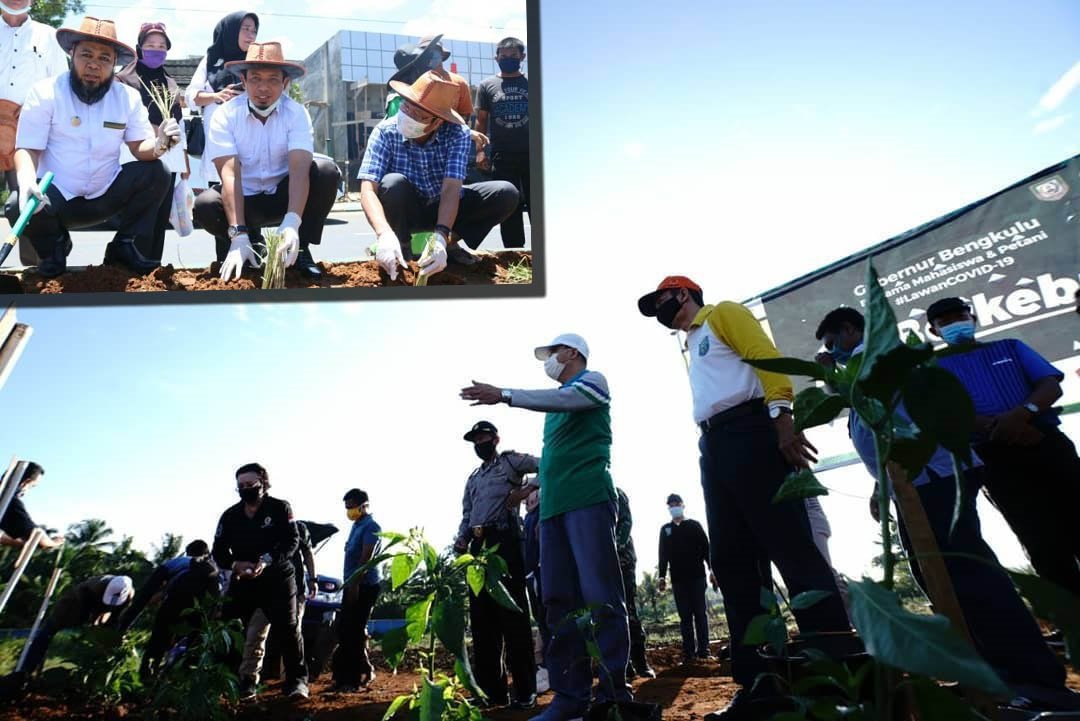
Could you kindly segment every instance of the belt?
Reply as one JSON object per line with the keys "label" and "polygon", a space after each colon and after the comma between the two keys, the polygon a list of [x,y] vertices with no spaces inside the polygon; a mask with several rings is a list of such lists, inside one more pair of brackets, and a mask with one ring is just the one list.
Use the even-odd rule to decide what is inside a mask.
{"label": "belt", "polygon": [[698,424],[703,433],[707,433],[719,426],[726,424],[739,419],[760,413],[765,407],[763,399],[755,398],[720,412]]}

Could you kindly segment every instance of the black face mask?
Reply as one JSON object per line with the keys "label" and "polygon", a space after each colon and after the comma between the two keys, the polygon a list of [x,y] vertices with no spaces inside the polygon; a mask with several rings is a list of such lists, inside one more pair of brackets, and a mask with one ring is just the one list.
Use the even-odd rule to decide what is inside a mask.
{"label": "black face mask", "polygon": [[255,504],[260,500],[262,492],[261,486],[255,486],[257,487],[244,488],[238,489],[239,497],[247,504]]}
{"label": "black face mask", "polygon": [[668,328],[673,328],[674,320],[684,304],[684,302],[678,300],[677,296],[673,296],[658,307],[656,318],[663,325]]}
{"label": "black face mask", "polygon": [[522,62],[520,58],[514,57],[506,57],[496,60],[501,71],[508,74],[518,72]]}
{"label": "black face mask", "polygon": [[474,450],[476,454],[481,460],[486,461],[490,460],[494,454],[496,445],[494,441],[487,441],[485,442],[474,444]]}

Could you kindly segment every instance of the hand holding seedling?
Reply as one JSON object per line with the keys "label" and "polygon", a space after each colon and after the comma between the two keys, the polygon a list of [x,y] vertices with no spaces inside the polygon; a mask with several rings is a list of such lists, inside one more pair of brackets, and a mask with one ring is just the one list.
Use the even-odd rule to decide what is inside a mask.
{"label": "hand holding seedling", "polygon": [[475,401],[469,405],[495,405],[502,401],[502,390],[495,386],[473,380],[473,385],[462,389],[460,396],[463,400],[468,400]]}

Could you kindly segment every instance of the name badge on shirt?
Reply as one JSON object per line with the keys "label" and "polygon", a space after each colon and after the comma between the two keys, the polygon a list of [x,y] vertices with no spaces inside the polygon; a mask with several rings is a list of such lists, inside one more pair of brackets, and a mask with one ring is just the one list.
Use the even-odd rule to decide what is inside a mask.
{"label": "name badge on shirt", "polygon": [[107,121],[106,120],[103,124],[105,128],[110,129],[122,130],[126,129],[126,123],[122,123]]}

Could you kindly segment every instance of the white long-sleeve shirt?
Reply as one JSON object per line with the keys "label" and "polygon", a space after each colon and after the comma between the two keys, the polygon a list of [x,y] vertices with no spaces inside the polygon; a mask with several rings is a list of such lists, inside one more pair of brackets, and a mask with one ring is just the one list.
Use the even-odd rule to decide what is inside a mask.
{"label": "white long-sleeve shirt", "polygon": [[68,58],[57,42],[55,30],[49,26],[28,18],[21,26],[13,27],[0,19],[0,98],[22,106],[32,86],[38,81],[56,76],[68,70]]}
{"label": "white long-sleeve shirt", "polygon": [[[212,102],[204,106],[198,106],[195,100],[199,92],[213,93],[215,89],[208,83],[207,64],[207,58],[204,56],[198,65],[185,92],[188,108],[193,111],[198,110],[201,114],[204,133],[208,138],[212,115],[219,106],[218,102]],[[208,152],[204,152],[200,159],[200,165],[203,177],[207,185],[213,182],[220,182],[220,178]]]}

